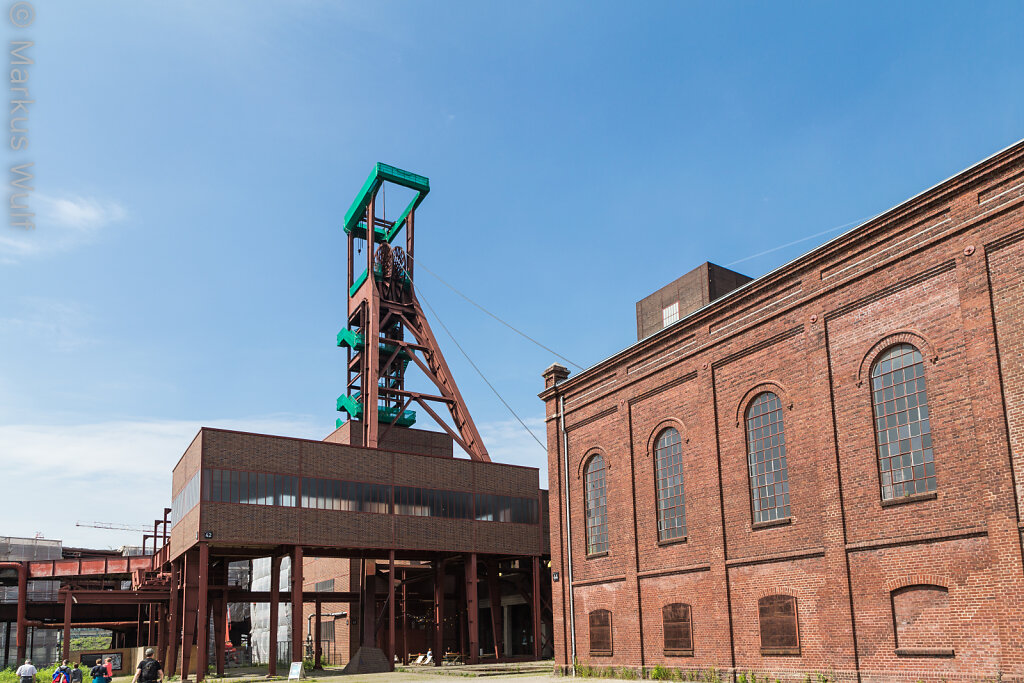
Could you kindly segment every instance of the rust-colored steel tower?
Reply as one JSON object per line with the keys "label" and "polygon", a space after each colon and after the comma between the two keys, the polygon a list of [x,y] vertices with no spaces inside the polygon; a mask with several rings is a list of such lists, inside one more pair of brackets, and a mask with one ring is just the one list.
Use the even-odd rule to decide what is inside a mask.
{"label": "rust-colored steel tower", "polygon": [[[347,390],[337,399],[337,409],[360,423],[363,446],[376,448],[381,437],[388,429],[410,427],[415,421],[415,412],[407,409],[415,401],[475,460],[490,462],[490,458],[415,294],[413,282],[414,260],[414,213],[429,191],[429,179],[378,162],[346,214],[344,228],[348,236],[348,321],[337,337],[338,346],[347,347]],[[416,194],[398,218],[392,222],[377,213],[377,194],[385,182],[411,189]],[[437,388],[438,395],[407,390],[405,383],[405,374],[410,362],[418,366]],[[444,405],[450,413],[454,429],[435,410],[431,403]],[[394,244],[403,227],[405,232],[405,249]],[[362,259],[357,248],[365,246],[365,262],[356,263]]]}

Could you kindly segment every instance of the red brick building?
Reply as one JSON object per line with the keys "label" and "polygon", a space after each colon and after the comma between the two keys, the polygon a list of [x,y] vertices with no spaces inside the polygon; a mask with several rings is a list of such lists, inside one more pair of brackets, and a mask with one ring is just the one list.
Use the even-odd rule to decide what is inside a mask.
{"label": "red brick building", "polygon": [[707,267],[673,298],[649,297],[638,304],[638,332],[649,331],[657,305],[667,326],[570,379],[559,365],[545,372],[557,663],[728,670],[801,678],[814,671],[849,680],[1024,678],[1024,143],[1018,143],[759,279]]}
{"label": "red brick building", "polygon": [[[450,435],[407,428],[388,430],[375,449],[360,446],[359,425],[350,421],[321,441],[202,428],[174,469],[169,540],[161,564],[168,565],[170,632],[183,635],[169,639],[167,659],[170,671],[191,672],[209,659],[207,623],[215,624],[213,659],[220,674],[224,672],[227,615],[229,603],[270,604],[268,666],[275,675],[278,661],[301,661],[310,643],[312,658],[337,664],[355,661],[360,648],[380,649],[381,668],[432,648],[437,666],[448,653],[465,663],[541,658],[552,632],[542,606],[547,603],[548,501],[535,468],[455,458]],[[271,557],[269,591],[244,590],[228,585],[228,563]],[[290,643],[279,637],[278,609],[282,602],[291,604]],[[280,591],[282,558],[290,558],[290,591]]]}

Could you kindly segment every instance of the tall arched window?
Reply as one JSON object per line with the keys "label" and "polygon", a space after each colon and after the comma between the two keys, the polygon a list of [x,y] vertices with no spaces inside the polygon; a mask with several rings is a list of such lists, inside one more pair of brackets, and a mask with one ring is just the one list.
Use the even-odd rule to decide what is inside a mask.
{"label": "tall arched window", "polygon": [[790,517],[790,506],[784,428],[781,401],[773,392],[763,392],[756,396],[747,410],[747,440],[749,475],[752,494],[752,513],[755,524]]}
{"label": "tall arched window", "polygon": [[686,533],[681,438],[677,430],[670,427],[660,433],[655,443],[654,454],[656,472],[658,527],[658,541],[667,541],[685,537]]}
{"label": "tall arched window", "polygon": [[606,482],[606,469],[603,457],[599,454],[594,454],[585,465],[584,474],[586,517],[586,539],[588,556],[608,552],[608,536]]}
{"label": "tall arched window", "polygon": [[613,652],[612,629],[612,614],[609,610],[599,609],[589,613],[590,649],[590,655],[611,656]]}
{"label": "tall arched window", "polygon": [[693,651],[690,606],[682,603],[675,603],[663,606],[664,654],[668,656],[683,656],[692,655]]}
{"label": "tall arched window", "polygon": [[876,359],[871,370],[875,428],[879,462],[882,500],[888,500],[937,490],[922,353],[911,344],[900,343],[889,348]]}

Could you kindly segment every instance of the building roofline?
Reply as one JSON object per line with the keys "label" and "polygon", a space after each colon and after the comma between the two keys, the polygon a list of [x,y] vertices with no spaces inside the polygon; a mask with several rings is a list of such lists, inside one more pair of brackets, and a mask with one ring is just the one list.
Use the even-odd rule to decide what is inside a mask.
{"label": "building roofline", "polygon": [[[203,426],[194,438],[193,442],[204,432],[220,432],[298,441],[331,446],[349,448],[372,452],[381,452],[430,458],[440,457],[427,454],[388,448],[373,448],[307,438],[262,433]],[[443,460],[477,464],[482,465],[515,468],[537,471],[539,479],[540,468],[509,463],[479,461],[468,458],[444,457]]]}
{"label": "building roofline", "polygon": [[834,245],[854,237],[855,233],[866,232],[893,215],[926,198],[935,195],[968,174],[1019,148],[1024,151],[1024,137],[888,209],[877,214],[829,240],[733,290],[654,333],[595,363],[560,383],[541,392],[539,397],[545,400],[574,386],[639,347],[650,344],[673,331],[680,329],[700,316],[727,304],[737,297],[779,275],[819,256]]}
{"label": "building roofline", "polygon": [[202,431],[202,426],[190,442],[188,446],[179,458],[172,469],[172,474],[176,470],[183,460],[185,455],[192,446],[201,435]]}

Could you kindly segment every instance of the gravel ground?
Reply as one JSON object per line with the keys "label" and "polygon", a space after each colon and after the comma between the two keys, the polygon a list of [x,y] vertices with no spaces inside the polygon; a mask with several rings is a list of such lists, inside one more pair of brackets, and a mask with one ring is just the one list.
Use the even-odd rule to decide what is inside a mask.
{"label": "gravel ground", "polygon": [[[508,674],[501,674],[481,676],[472,674],[469,668],[458,667],[442,674],[435,669],[428,672],[400,672],[360,675],[341,675],[341,668],[318,672],[304,679],[309,683],[454,683],[476,681],[480,683],[503,683],[507,682],[528,683],[566,683],[566,679],[542,672],[522,673],[516,674],[511,668]],[[247,669],[229,669],[223,679],[213,675],[207,676],[206,683],[262,683],[267,681],[265,670]],[[285,681],[285,677],[276,677],[275,681]],[[123,683],[129,683],[131,678],[124,678]],[[116,679],[113,683],[122,683]]]}
{"label": "gravel ground", "polygon": [[439,683],[476,680],[480,683],[501,683],[506,682],[527,683],[565,683],[566,679],[548,674],[490,675],[481,677],[471,676],[446,675],[423,673],[408,673],[397,672],[380,674],[345,676],[324,675],[315,677],[317,681],[336,681],[340,683]]}

